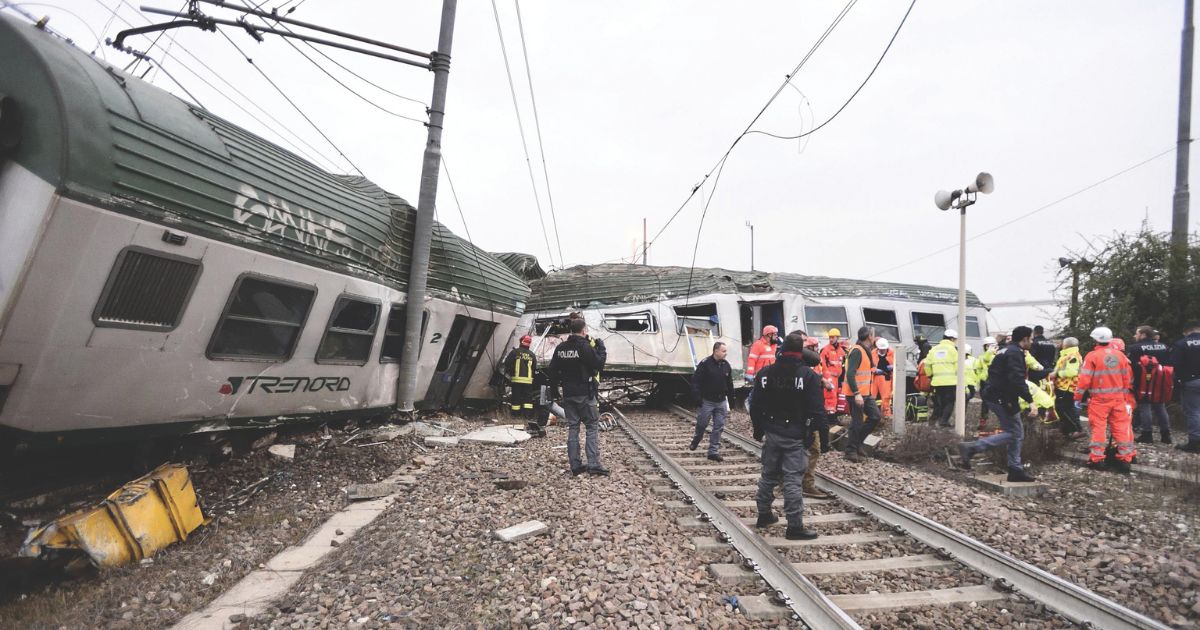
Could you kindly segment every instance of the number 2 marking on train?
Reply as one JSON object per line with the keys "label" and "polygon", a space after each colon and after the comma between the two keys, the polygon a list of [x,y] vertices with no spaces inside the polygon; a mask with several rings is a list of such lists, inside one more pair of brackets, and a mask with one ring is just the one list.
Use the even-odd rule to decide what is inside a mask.
{"label": "number 2 marking on train", "polygon": [[434,333],[431,339],[430,344],[435,344],[439,343],[442,339],[443,335],[442,333]]}

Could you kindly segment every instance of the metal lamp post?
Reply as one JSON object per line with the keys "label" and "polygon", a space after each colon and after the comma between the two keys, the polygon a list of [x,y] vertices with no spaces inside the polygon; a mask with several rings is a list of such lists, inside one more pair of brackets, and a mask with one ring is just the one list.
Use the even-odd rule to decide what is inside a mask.
{"label": "metal lamp post", "polygon": [[948,192],[942,189],[935,194],[935,204],[943,211],[954,209],[960,212],[960,242],[958,304],[958,325],[960,329],[956,342],[957,352],[957,382],[955,406],[955,429],[959,436],[965,436],[966,428],[965,354],[966,298],[966,208],[974,204],[978,193],[990,194],[994,189],[994,181],[992,176],[985,172],[980,172],[972,184],[965,188]]}

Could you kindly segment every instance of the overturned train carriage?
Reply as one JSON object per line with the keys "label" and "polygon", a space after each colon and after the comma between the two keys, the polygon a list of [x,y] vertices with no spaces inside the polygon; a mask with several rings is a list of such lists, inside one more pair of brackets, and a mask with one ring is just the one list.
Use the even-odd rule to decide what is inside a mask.
{"label": "overturned train carriage", "polygon": [[[0,427],[9,439],[118,436],[127,431],[181,432],[264,425],[324,415],[371,413],[393,405],[405,322],[405,300],[415,209],[364,179],[334,175],[234,125],[116,69],[31,26],[0,16],[0,92],[4,103],[0,149]],[[493,395],[486,382],[528,298],[528,286],[504,264],[436,225],[418,371],[418,406],[445,407]]]}
{"label": "overturned train carriage", "polygon": [[[680,385],[698,361],[708,355],[714,342],[723,341],[733,349],[727,357],[740,379],[750,347],[765,325],[775,325],[782,335],[797,329],[820,337],[823,345],[829,329],[838,328],[843,336],[851,336],[863,325],[873,326],[881,336],[901,345],[912,354],[908,366],[911,375],[916,362],[914,336],[921,335],[937,344],[946,328],[958,328],[979,353],[986,330],[986,307],[969,292],[966,322],[958,323],[957,290],[926,286],[809,276],[792,273],[746,272],[720,269],[607,264],[577,267],[529,278],[532,291],[526,311],[513,335],[532,334],[539,357],[545,361],[565,333],[564,320],[572,312],[582,312],[592,335],[604,340],[608,353],[606,375]],[[540,270],[523,265],[517,256],[507,253],[500,257],[515,268],[535,276]]]}

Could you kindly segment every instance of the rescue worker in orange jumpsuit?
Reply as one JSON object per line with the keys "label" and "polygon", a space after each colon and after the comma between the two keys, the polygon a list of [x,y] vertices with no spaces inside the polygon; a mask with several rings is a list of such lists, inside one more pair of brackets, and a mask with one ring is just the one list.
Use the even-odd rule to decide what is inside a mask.
{"label": "rescue worker in orange jumpsuit", "polygon": [[875,342],[877,356],[875,374],[875,386],[877,395],[882,404],[882,414],[884,418],[891,418],[893,413],[892,406],[893,389],[892,384],[892,377],[895,362],[894,349],[890,349],[888,339],[879,336]]}
{"label": "rescue worker in orange jumpsuit", "polygon": [[765,325],[762,331],[762,336],[753,343],[750,348],[744,373],[745,381],[753,382],[755,374],[764,368],[775,363],[779,343],[778,330],[774,325]]}
{"label": "rescue worker in orange jumpsuit", "polygon": [[1128,474],[1135,453],[1131,411],[1134,402],[1131,390],[1132,384],[1132,367],[1124,353],[1116,347],[1111,329],[1099,326],[1090,335],[1098,344],[1084,359],[1077,381],[1075,395],[1075,406],[1080,409],[1085,394],[1089,395],[1088,416],[1091,431],[1089,467],[1095,469],[1105,469],[1107,437],[1106,429],[1110,429],[1117,448],[1117,461],[1114,468],[1119,472]]}
{"label": "rescue worker in orange jumpsuit", "polygon": [[840,330],[832,327],[828,332],[828,343],[820,352],[820,368],[825,389],[825,405],[827,409],[834,409],[835,416],[838,399],[839,386],[843,374],[846,351],[839,342]]}

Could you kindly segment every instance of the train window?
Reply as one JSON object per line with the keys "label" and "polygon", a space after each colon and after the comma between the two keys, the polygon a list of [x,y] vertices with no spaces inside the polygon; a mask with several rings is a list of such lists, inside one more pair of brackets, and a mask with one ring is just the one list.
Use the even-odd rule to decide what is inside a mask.
{"label": "train window", "polygon": [[888,310],[867,308],[863,308],[864,321],[867,326],[874,327],[879,335],[893,342],[900,342],[900,330],[898,324],[896,313],[894,310]]}
{"label": "train window", "polygon": [[567,316],[534,319],[534,335],[540,337],[546,335],[564,335],[569,334],[569,321]]}
{"label": "train window", "polygon": [[983,336],[979,320],[977,316],[966,316],[966,329],[965,333],[967,337],[974,338],[981,338]]}
{"label": "train window", "polygon": [[841,306],[805,306],[804,311],[808,336],[826,337],[830,328],[838,328],[843,337],[848,336],[849,326],[845,308]]}
{"label": "train window", "polygon": [[171,331],[178,325],[201,271],[201,262],[141,248],[129,247],[119,253],[93,314],[93,322],[98,327],[107,327],[157,331]]}
{"label": "train window", "polygon": [[715,336],[721,336],[716,304],[704,304],[700,305],[678,306],[674,307],[677,321],[677,332],[683,335],[686,329],[695,332],[710,333]]}
{"label": "train window", "polygon": [[380,308],[378,303],[341,295],[335,303],[328,326],[316,354],[317,363],[364,365],[371,354]]}
{"label": "train window", "polygon": [[913,330],[914,336],[923,335],[930,343],[937,343],[942,339],[946,327],[944,315],[937,313],[925,313],[913,311],[912,316]]}
{"label": "train window", "polygon": [[617,332],[642,333],[654,333],[658,330],[656,318],[648,311],[633,313],[609,314],[603,315],[603,327],[607,330]]}
{"label": "train window", "polygon": [[[404,340],[407,317],[406,304],[392,304],[386,326],[384,340],[380,356],[380,363],[398,363],[403,353]],[[423,340],[428,326],[429,313],[425,311],[422,316],[422,321],[419,339]],[[423,343],[418,346],[418,357],[420,354],[420,349]]]}
{"label": "train window", "polygon": [[231,359],[273,361],[282,361],[289,358],[294,350],[316,293],[314,287],[245,274],[238,279],[209,345],[208,356],[215,359]]}

